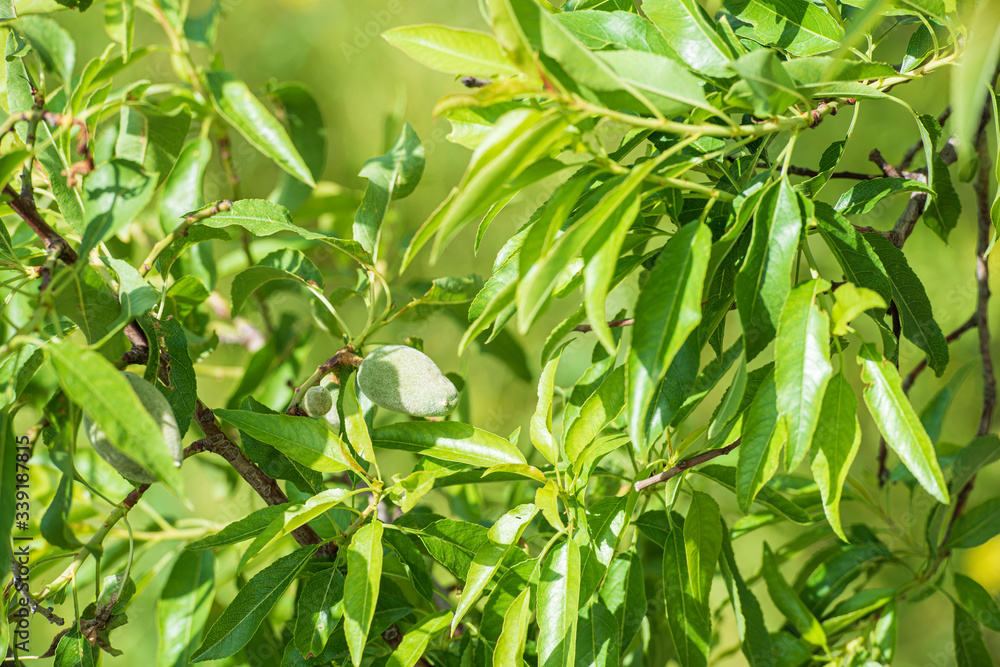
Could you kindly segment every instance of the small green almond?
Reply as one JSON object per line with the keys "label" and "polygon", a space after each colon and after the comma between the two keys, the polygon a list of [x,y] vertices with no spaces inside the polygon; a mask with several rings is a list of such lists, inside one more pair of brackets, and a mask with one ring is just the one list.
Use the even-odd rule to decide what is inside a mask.
{"label": "small green almond", "polygon": [[455,385],[443,374],[430,357],[415,349],[404,345],[386,345],[373,350],[362,362],[358,371],[358,382],[364,393],[379,407],[409,415],[422,417],[445,416],[454,410],[458,403],[459,395]]}

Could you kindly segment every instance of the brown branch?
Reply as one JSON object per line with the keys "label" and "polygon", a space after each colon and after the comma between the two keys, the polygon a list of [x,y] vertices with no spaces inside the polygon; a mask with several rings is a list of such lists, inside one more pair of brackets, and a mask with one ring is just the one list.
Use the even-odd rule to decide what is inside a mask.
{"label": "brown branch", "polygon": [[[926,368],[929,360],[925,357],[910,371],[904,379],[902,385],[904,393],[907,393],[915,382],[917,378]],[[950,344],[955,341],[968,331],[976,327],[978,318],[975,312],[971,317],[956,329],[946,336],[946,342]]]}
{"label": "brown branch", "polygon": [[[628,319],[617,320],[608,322],[607,326],[611,328],[623,327],[632,325],[634,322],[634,318],[626,318]],[[575,327],[571,331],[580,332],[591,332],[594,328],[590,325],[583,324]]]}
{"label": "brown branch", "polygon": [[[829,178],[834,179],[869,180],[880,178],[880,174],[871,174],[846,170],[844,171],[835,171],[830,174]],[[821,172],[812,169],[790,165],[788,169],[788,174],[807,177],[817,177]],[[758,168],[767,168],[767,165],[760,164]]]}
{"label": "brown branch", "polygon": [[647,488],[666,481],[679,474],[695,466],[721,456],[728,454],[735,449],[741,444],[741,438],[728,445],[718,449],[709,450],[688,458],[679,462],[672,467],[662,472],[645,479],[635,482],[633,486],[636,491],[640,491]]}
{"label": "brown branch", "polygon": [[[280,488],[275,480],[267,475],[242,452],[217,423],[213,412],[199,400],[196,403],[196,420],[206,436],[204,451],[209,451],[223,457],[269,506],[290,502],[288,498]],[[293,530],[292,535],[300,545],[320,544],[324,540],[307,524]]]}
{"label": "brown branch", "polygon": [[903,176],[896,167],[885,161],[880,152],[876,147],[870,151],[869,160],[877,165],[883,173],[885,177],[900,178]]}
{"label": "brown branch", "polygon": [[[984,124],[977,137],[976,146],[979,161],[976,180],[973,184],[976,197],[978,229],[976,255],[977,306],[975,316],[982,362],[983,392],[980,422],[977,431],[977,438],[986,435],[991,431],[993,414],[997,400],[997,388],[991,350],[991,333],[989,327],[989,270],[986,254],[992,229],[991,206],[989,195],[992,168]],[[955,502],[955,509],[950,519],[941,544],[947,544],[955,523],[963,511],[974,486],[977,476],[973,475],[959,492]]]}
{"label": "brown branch", "polygon": [[43,242],[47,251],[54,252],[57,258],[68,265],[74,263],[78,258],[77,254],[63,237],[50,226],[40,215],[33,200],[23,198],[9,184],[4,187],[4,194],[11,198],[7,203],[14,211]]}

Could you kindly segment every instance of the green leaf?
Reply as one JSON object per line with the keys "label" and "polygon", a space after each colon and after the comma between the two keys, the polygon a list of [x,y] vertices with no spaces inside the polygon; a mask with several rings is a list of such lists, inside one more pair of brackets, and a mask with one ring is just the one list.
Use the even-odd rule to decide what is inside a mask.
{"label": "green leaf", "polygon": [[157,387],[165,396],[170,404],[182,436],[186,433],[196,409],[197,397],[197,383],[196,374],[189,353],[188,342],[182,326],[176,319],[168,319],[160,323],[165,348],[170,360],[170,386],[166,386],[161,382],[157,381]]}
{"label": "green leaf", "polygon": [[586,311],[593,330],[599,340],[609,352],[617,348],[614,338],[607,323],[606,304],[608,293],[611,287],[627,233],[638,215],[641,201],[637,198],[629,207],[622,211],[615,226],[607,237],[595,236],[584,247],[582,251],[585,297],[584,302]]}
{"label": "green leaf", "polygon": [[300,284],[307,285],[306,280],[301,276],[281,268],[262,265],[257,265],[244,270],[235,276],[231,285],[232,315],[236,316],[253,293],[265,285],[274,281],[290,281]]}
{"label": "green leaf", "polygon": [[307,499],[303,502],[291,504],[279,515],[274,518],[271,522],[254,540],[243,554],[237,567],[237,573],[242,573],[248,564],[259,554],[273,545],[279,540],[318,516],[339,505],[354,493],[342,488],[331,488],[323,491]]}
{"label": "green leaf", "polygon": [[503,52],[498,42],[491,34],[433,24],[421,24],[390,29],[381,34],[384,39],[424,66],[448,74],[481,77],[506,76],[519,74],[519,70]]}
{"label": "green leaf", "polygon": [[828,282],[819,279],[806,282],[794,288],[790,293],[781,314],[776,339],[776,348],[781,353],[775,355],[776,404],[780,417],[785,420],[787,431],[786,467],[790,471],[795,470],[811,449],[813,435],[819,419],[823,395],[833,370],[829,360],[829,318],[817,305],[818,295],[830,287]]}
{"label": "green leaf", "polygon": [[611,372],[600,386],[584,403],[577,418],[572,422],[565,436],[564,448],[569,462],[574,465],[585,447],[595,440],[604,428],[621,414],[625,407],[626,395],[625,378],[625,365],[616,368]]}
{"label": "green leaf", "polygon": [[901,382],[896,368],[882,357],[872,344],[865,344],[860,349],[858,359],[862,367],[862,378],[865,383],[864,398],[871,414],[887,443],[897,453],[904,464],[928,493],[941,502],[947,504],[949,496],[933,446],[908,399],[902,391]]}
{"label": "green leaf", "polygon": [[581,609],[577,630],[577,642],[575,660],[576,667],[617,667],[620,663],[620,654],[618,626],[616,617],[600,602],[595,601]]}
{"label": "green leaf", "polygon": [[[203,185],[207,168],[212,156],[212,144],[208,138],[199,138],[184,146],[177,159],[164,184],[159,206],[159,218],[162,229],[166,232],[172,231],[181,221],[184,215],[204,206]],[[165,272],[170,263],[160,259],[161,272]]]}
{"label": "green leaf", "polygon": [[447,629],[452,617],[451,611],[443,610],[428,615],[409,628],[398,646],[386,662],[386,667],[413,667],[420,660],[432,638]]}
{"label": "green leaf", "polygon": [[706,109],[715,114],[714,108],[708,104],[699,80],[689,73],[686,67],[667,57],[647,52],[628,49],[600,52],[599,58],[612,69],[617,76],[642,94],[644,100],[648,100],[656,110],[667,116],[675,115],[696,108]]}
{"label": "green leaf", "polygon": [[755,216],[752,236],[746,258],[736,277],[735,285],[736,301],[744,332],[748,362],[753,360],[773,339],[783,306],[790,290],[792,264],[797,253],[802,221],[802,212],[794,192],[785,179],[769,187],[762,196]]}
{"label": "green leaf", "polygon": [[708,263],[711,234],[707,226],[700,223],[691,223],[680,228],[664,247],[647,281],[641,291],[636,306],[632,345],[628,356],[629,430],[638,451],[644,451],[648,446],[643,433],[646,415],[658,384],[664,377],[672,361],[688,336],[701,321],[701,299]]}
{"label": "green leaf", "polygon": [[1000,498],[991,498],[980,504],[961,513],[954,521],[950,535],[945,547],[947,549],[959,549],[972,548],[985,543],[1000,533]]}
{"label": "green leaf", "polygon": [[955,648],[955,655],[957,667],[986,667],[994,664],[987,646],[983,640],[979,624],[974,617],[970,615],[958,605],[953,605],[954,614],[953,637]]}
{"label": "green leaf", "polygon": [[55,652],[53,667],[97,667],[99,650],[96,646],[91,645],[88,639],[82,635],[80,629],[76,626],[60,639]]}
{"label": "green leaf", "polygon": [[466,576],[472,564],[474,556],[488,540],[488,530],[481,525],[449,519],[440,519],[426,526],[418,532],[418,536],[433,559],[440,563],[460,579]]}
{"label": "green leaf", "polygon": [[934,41],[928,28],[926,25],[921,24],[917,28],[911,35],[907,44],[905,54],[900,65],[900,72],[905,73],[909,72],[919,65],[924,59],[934,51]]}
{"label": "green leaf", "polygon": [[770,597],[781,612],[801,634],[804,639],[814,645],[827,649],[827,638],[819,622],[781,573],[776,558],[765,541],[762,570]]}
{"label": "green leaf", "polygon": [[863,235],[866,241],[880,258],[892,285],[892,299],[896,303],[901,321],[903,335],[927,354],[929,367],[940,377],[948,364],[949,356],[949,347],[944,335],[934,318],[931,304],[922,283],[910,267],[903,253],[877,232]]}
{"label": "green leaf", "polygon": [[751,667],[773,667],[774,663],[771,639],[766,627],[761,609],[758,601],[747,585],[737,567],[729,533],[723,522],[723,538],[719,564],[726,586],[735,617],[741,648]]}
{"label": "green leaf", "polygon": [[182,551],[175,561],[157,602],[158,642],[157,664],[167,667],[186,667],[199,643],[212,606],[215,582],[214,573],[215,557],[210,550],[200,552]]}
{"label": "green leaf", "polygon": [[677,54],[682,62],[689,64],[692,69],[709,76],[724,78],[732,77],[732,72],[728,65],[733,56],[712,26],[712,22],[696,0],[650,0],[643,3],[643,10],[660,31],[668,44]]}
{"label": "green leaf", "polygon": [[794,186],[796,191],[811,199],[815,197],[831,178],[844,153],[847,141],[843,140],[832,144],[825,150],[820,158],[818,174]]}
{"label": "green leaf", "polygon": [[53,19],[43,15],[29,14],[16,19],[6,25],[13,28],[30,43],[33,51],[48,71],[58,74],[66,86],[70,86],[75,60],[75,45],[69,33]]}
{"label": "green leaf", "polygon": [[857,399],[849,382],[841,372],[831,378],[823,397],[817,426],[813,441],[817,451],[812,461],[812,472],[821,493],[824,511],[833,530],[843,541],[848,542],[841,525],[839,505],[849,470],[861,444],[861,431],[857,416]]}
{"label": "green leaf", "polygon": [[709,608],[709,597],[722,542],[722,526],[719,506],[710,494],[694,491],[691,497],[691,504],[685,519],[683,535],[689,575],[693,597],[706,613]]}
{"label": "green leaf", "polygon": [[271,505],[252,512],[243,518],[229,524],[217,533],[186,544],[186,549],[194,551],[220,547],[237,543],[255,537],[262,532],[289,507],[290,502],[277,505]]}
{"label": "green leaf", "polygon": [[955,573],[954,578],[955,589],[959,602],[969,614],[984,626],[1000,633],[1000,607],[990,593],[980,584],[974,580],[961,574]]}
{"label": "green leaf", "polygon": [[243,586],[209,631],[197,654],[192,658],[192,662],[221,659],[235,654],[249,642],[272,608],[316,551],[320,545],[309,545],[298,549],[290,554],[277,560],[258,573]]}
{"label": "green leaf", "polygon": [[97,168],[85,179],[83,195],[86,214],[85,229],[78,252],[81,256],[85,256],[100,244],[134,221],[151,198],[156,186],[156,174],[146,174],[139,165],[125,160],[113,159]]}
{"label": "green leaf", "polygon": [[952,464],[952,479],[949,487],[951,491],[958,493],[976,476],[981,469],[999,459],[1000,459],[1000,439],[995,435],[991,434],[974,439],[959,451]]}
{"label": "green leaf", "polygon": [[834,207],[835,210],[843,215],[862,214],[868,213],[880,202],[888,196],[904,193],[921,192],[934,194],[925,184],[918,181],[898,177],[894,178],[885,177],[866,180],[860,182],[841,195]]}
{"label": "green leaf", "polygon": [[507,554],[519,539],[525,527],[534,517],[538,510],[534,504],[525,504],[516,507],[500,517],[487,534],[489,541],[476,552],[466,576],[462,595],[455,610],[455,615],[451,622],[452,633],[461,620],[477,601],[491,581]]}
{"label": "green leaf", "polygon": [[262,414],[241,410],[215,410],[214,414],[221,420],[257,439],[276,448],[291,459],[319,472],[334,473],[356,468],[343,442],[317,420],[282,414]]}
{"label": "green leaf", "polygon": [[702,667],[707,664],[711,632],[710,621],[705,609],[695,599],[692,589],[682,528],[671,524],[663,546],[664,553],[662,571],[665,609],[667,614],[667,627],[672,638],[679,662],[682,667]]}
{"label": "green leaf", "polygon": [[[740,75],[746,85],[755,115],[762,118],[777,116],[794,104],[806,100],[798,90],[796,84],[782,66],[774,51],[767,49],[759,49],[742,56],[729,65]],[[739,92],[742,86],[732,88],[730,94],[739,97],[745,96]]]}
{"label": "green leaf", "polygon": [[739,20],[747,24],[736,28],[736,34],[763,44],[777,47],[795,56],[810,56],[832,51],[840,47],[844,32],[835,19],[822,9],[806,0],[724,0],[724,7]]}
{"label": "green leaf", "polygon": [[678,62],[682,62],[651,21],[636,14],[625,11],[590,10],[581,8],[581,2],[569,12],[571,2],[563,6],[563,13],[554,15],[556,20],[573,33],[574,38],[580,41],[590,50],[595,51],[630,49],[669,57]]}
{"label": "green leaf", "polygon": [[988,1],[968,10],[975,13],[967,19],[970,30],[957,70],[951,80],[951,97],[954,105],[952,120],[958,141],[957,148],[960,178],[967,181],[972,179],[975,156],[974,139],[978,129],[990,86],[1000,54],[1000,5]]}
{"label": "green leaf", "polygon": [[779,419],[776,401],[776,387],[773,374],[771,373],[757,392],[744,419],[736,471],[736,488],[739,507],[745,514],[749,514],[751,505],[764,486],[776,472],[780,461],[781,448],[785,443],[787,432],[786,420]]}
{"label": "green leaf", "polygon": [[525,586],[510,605],[503,617],[503,626],[494,650],[493,667],[520,666],[524,665],[523,656],[531,612],[531,588]]}
{"label": "green leaf", "polygon": [[887,308],[887,304],[881,296],[872,290],[862,287],[858,287],[848,281],[836,288],[833,295],[835,300],[831,313],[833,324],[831,332],[834,336],[846,336],[849,330],[849,323],[866,311],[873,310],[880,312]]}
{"label": "green leaf", "polygon": [[306,184],[315,187],[315,183],[308,167],[282,125],[253,94],[245,83],[226,71],[210,70],[204,74],[210,98],[217,111],[227,123],[237,129],[249,143],[283,169]]}
{"label": "green leaf", "polygon": [[637,553],[633,551],[621,554],[610,563],[603,584],[598,591],[599,599],[614,616],[619,633],[618,646],[624,649],[628,647],[639,629],[647,609],[646,595],[641,562]]}
{"label": "green leaf", "polygon": [[347,559],[347,573],[344,590],[344,629],[352,662],[355,667],[359,667],[379,595],[383,556],[382,540],[383,526],[377,519],[362,526],[354,535],[348,548]]}
{"label": "green leaf", "polygon": [[81,348],[70,342],[63,342],[45,347],[60,384],[70,400],[80,406],[91,420],[99,426],[113,446],[156,476],[179,498],[183,497],[181,478],[177,463],[168,451],[160,427],[145,409],[126,378],[109,362],[96,352]]}
{"label": "green leaf", "polygon": [[465,424],[448,421],[444,422],[403,422],[377,427],[371,432],[374,447],[412,452],[438,459],[483,467],[509,463],[521,464],[526,463],[524,456],[513,444],[501,437]]}
{"label": "green leaf", "polygon": [[845,217],[823,202],[815,202],[815,212],[819,231],[841,266],[847,280],[861,287],[872,290],[888,304],[892,296],[892,285],[880,258],[862,236]]}
{"label": "green leaf", "polygon": [[542,564],[536,606],[536,621],[539,629],[537,649],[539,667],[567,667],[575,665],[575,656],[579,600],[580,574],[580,548],[574,540],[567,540],[552,548]]}
{"label": "green leaf", "polygon": [[[327,155],[327,131],[319,105],[309,90],[301,84],[292,82],[268,86],[268,93],[287,127],[291,141],[307,166],[314,180],[319,180],[325,168]],[[285,172],[267,198],[295,213],[306,201],[314,190],[311,186]],[[214,6],[205,16],[218,16],[218,12]]]}
{"label": "green leaf", "polygon": [[537,392],[538,399],[535,411],[530,419],[529,434],[531,442],[549,463],[555,465],[558,460],[560,451],[559,446],[552,431],[552,408],[555,377],[562,351],[561,347],[545,365],[539,377]]}
{"label": "green leaf", "polygon": [[935,154],[933,160],[934,189],[935,193],[933,197],[928,198],[922,220],[941,239],[946,242],[951,231],[957,225],[962,209],[961,201],[954,187],[948,166],[939,155]]}
{"label": "green leaf", "polygon": [[368,252],[377,258],[378,243],[381,229],[390,201],[405,198],[413,192],[422,177],[425,163],[424,148],[412,127],[406,122],[392,147],[384,155],[367,160],[359,175],[369,181],[362,203],[354,218],[353,237]]}
{"label": "green leaf", "polygon": [[[755,501],[786,518],[798,524],[808,524],[812,522],[808,513],[800,507],[770,487],[764,486],[757,494]],[[735,493],[737,488],[737,469],[729,466],[711,464],[695,468],[695,472],[715,481]]]}
{"label": "green leaf", "polygon": [[364,413],[357,396],[357,381],[347,381],[347,387],[343,392],[343,406],[344,428],[350,442],[354,449],[362,458],[370,463],[376,463],[372,440]]}
{"label": "green leaf", "polygon": [[345,586],[345,578],[337,568],[328,568],[313,575],[303,583],[301,596],[298,601],[294,632],[294,644],[303,656],[320,656],[343,615],[343,602]]}

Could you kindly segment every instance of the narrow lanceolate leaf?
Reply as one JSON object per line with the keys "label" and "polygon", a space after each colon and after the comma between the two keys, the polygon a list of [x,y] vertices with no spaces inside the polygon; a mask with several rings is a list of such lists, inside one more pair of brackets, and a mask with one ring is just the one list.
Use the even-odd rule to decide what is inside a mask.
{"label": "narrow lanceolate leaf", "polygon": [[947,544],[947,548],[971,548],[984,544],[1000,533],[1000,498],[991,498],[977,506],[963,511],[955,521]]}
{"label": "narrow lanceolate leaf", "polygon": [[947,504],[949,500],[949,493],[936,457],[935,450],[925,430],[903,390],[897,369],[880,355],[873,344],[864,344],[859,352],[858,359],[862,366],[862,378],[865,383],[864,398],[869,410],[887,443],[897,453],[904,464],[926,491],[941,502]]}
{"label": "narrow lanceolate leaf", "polygon": [[157,603],[157,617],[159,632],[157,646],[157,664],[167,667],[184,667],[188,665],[201,638],[202,631],[211,610],[214,594],[214,553],[209,550],[198,552],[185,550],[181,552],[174,564]]}
{"label": "narrow lanceolate leaf", "polygon": [[791,270],[797,251],[802,221],[802,213],[795,193],[787,181],[783,180],[769,187],[762,197],[755,217],[752,237],[746,258],[736,277],[735,285],[736,301],[745,336],[747,361],[753,360],[773,339],[783,306],[791,288]]}
{"label": "narrow lanceolate leaf", "polygon": [[582,255],[584,263],[584,304],[594,333],[609,353],[616,350],[614,338],[607,323],[606,308],[607,295],[611,285],[625,238],[640,209],[641,200],[637,197],[631,205],[620,211],[620,216],[616,224],[607,236],[596,236],[583,248]]}
{"label": "narrow lanceolate leaf", "polygon": [[620,663],[620,652],[617,621],[614,615],[600,601],[595,601],[581,610],[577,634],[576,667],[617,667]]}
{"label": "narrow lanceolate leaf", "polygon": [[386,662],[386,667],[413,667],[424,654],[431,639],[448,628],[452,617],[451,611],[445,610],[428,615],[408,629],[401,642]]}
{"label": "narrow lanceolate leaf", "polygon": [[537,650],[539,667],[569,667],[575,665],[576,632],[578,617],[580,577],[580,548],[573,540],[568,540],[553,548],[543,563],[538,588],[538,599],[536,605],[536,619],[538,626]]}
{"label": "narrow lanceolate leaf", "polygon": [[678,526],[671,526],[664,543],[663,576],[664,599],[667,616],[667,626],[673,640],[678,659],[682,667],[704,667],[707,663],[711,631],[710,626],[710,619],[705,613],[705,609],[695,600],[692,590],[682,528]]}
{"label": "narrow lanceolate leaf", "polygon": [[762,570],[769,594],[776,606],[800,633],[804,639],[815,646],[826,647],[827,643],[825,632],[819,622],[781,573],[776,559],[769,546],[765,542]]}
{"label": "narrow lanceolate leaf", "polygon": [[618,646],[627,648],[637,633],[646,614],[647,605],[641,562],[636,552],[621,554],[610,564],[602,587],[598,590],[599,599],[615,617],[619,633]]}
{"label": "narrow lanceolate leaf", "polygon": [[861,444],[861,432],[857,417],[857,399],[850,384],[841,372],[830,380],[823,397],[818,424],[813,439],[817,451],[812,463],[812,471],[821,493],[824,511],[832,528],[844,541],[848,541],[841,526],[840,513],[840,501],[849,470]]}
{"label": "narrow lanceolate leaf", "polygon": [[957,667],[988,667],[994,664],[989,651],[983,639],[979,624],[975,618],[958,605],[953,605],[954,614],[953,635]]}
{"label": "narrow lanceolate leaf", "polygon": [[879,233],[867,233],[863,237],[879,257],[884,266],[892,288],[892,299],[896,304],[900,317],[903,335],[927,354],[929,367],[940,377],[947,366],[949,358],[949,347],[944,335],[934,318],[932,307],[922,283],[910,267],[903,253]]}
{"label": "narrow lanceolate leaf", "polygon": [[535,411],[530,419],[529,434],[531,442],[549,463],[555,465],[559,457],[559,446],[552,431],[552,410],[555,376],[562,350],[561,349],[546,363],[539,378],[537,392],[538,399]]}
{"label": "narrow lanceolate leaf", "polygon": [[643,10],[663,35],[666,41],[684,63],[689,64],[691,68],[705,75],[724,78],[733,75],[728,65],[733,56],[714,28],[698,2],[694,0],[650,0],[642,4]]}
{"label": "narrow lanceolate leaf", "polygon": [[831,51],[838,48],[844,36],[843,30],[828,12],[805,0],[782,0],[778,2],[763,0],[725,0],[724,5],[735,17],[746,24],[736,29],[737,35],[768,45],[778,46],[794,56],[811,56]]}
{"label": "narrow lanceolate leaf", "polygon": [[356,382],[352,379],[347,384],[344,390],[343,405],[344,429],[351,444],[361,457],[370,463],[375,463],[375,455],[372,441],[364,415],[357,396]]}
{"label": "narrow lanceolate leaf", "polygon": [[489,584],[508,552],[519,539],[524,529],[539,510],[534,504],[525,504],[517,507],[500,517],[488,533],[488,542],[477,550],[465,579],[465,585],[451,624],[452,632],[464,616],[472,607]]}
{"label": "narrow lanceolate leaf", "polygon": [[759,603],[741,575],[736,562],[728,530],[723,523],[723,539],[720,560],[720,567],[734,613],[742,651],[751,667],[773,667],[774,660],[770,638]]}
{"label": "narrow lanceolate leaf", "polygon": [[160,428],[142,404],[126,378],[100,354],[67,342],[45,346],[60,384],[71,401],[81,407],[86,415],[98,426],[113,446],[151,472],[181,498],[181,477],[178,464],[168,451]]}
{"label": "narrow lanceolate leaf", "polygon": [[394,28],[382,33],[382,37],[391,44],[425,66],[447,74],[488,78],[499,75],[516,75],[520,71],[503,52],[495,37],[487,33],[430,24]]}
{"label": "narrow lanceolate leaf", "polygon": [[493,667],[520,667],[524,664],[523,656],[531,612],[532,588],[526,585],[512,602],[504,615],[502,630],[497,641],[493,658]]}
{"label": "narrow lanceolate leaf", "polygon": [[969,577],[955,573],[954,578],[954,584],[957,597],[961,605],[983,625],[995,631],[1000,632],[1000,607],[990,593],[980,584]]}
{"label": "narrow lanceolate leaf", "polygon": [[412,193],[422,177],[425,164],[424,148],[412,127],[407,122],[388,152],[365,163],[359,175],[369,181],[362,203],[355,216],[353,230],[354,239],[368,252],[377,258],[378,243],[381,229],[390,201],[406,198]]}
{"label": "narrow lanceolate leaf", "polygon": [[402,422],[374,428],[371,435],[374,447],[407,451],[438,459],[481,467],[489,467],[501,464],[523,464],[527,462],[517,447],[504,438],[465,424],[448,421],[444,422]]}
{"label": "narrow lanceolate leaf", "polygon": [[237,129],[249,143],[283,169],[306,184],[315,186],[312,174],[284,128],[268,109],[254,96],[245,83],[228,72],[212,69],[205,74],[209,95],[215,108],[228,124]]}
{"label": "narrow lanceolate leaf", "polygon": [[695,600],[703,609],[707,617],[710,592],[722,542],[722,526],[719,506],[709,494],[696,491],[692,493],[691,503],[684,524],[684,542],[692,593]]}
{"label": "narrow lanceolate leaf", "polygon": [[383,526],[377,519],[366,524],[355,533],[348,548],[347,563],[347,573],[344,590],[344,630],[352,662],[356,667],[360,665],[379,594],[383,555],[382,540]]}
{"label": "narrow lanceolate leaf", "polygon": [[817,304],[818,294],[830,287],[824,280],[812,280],[796,287],[789,295],[779,321],[776,342],[775,370],[776,402],[779,414],[786,423],[788,435],[786,454],[786,466],[789,471],[795,470],[810,450],[813,434],[817,426],[823,395],[832,372],[832,366],[829,361],[829,317]]}
{"label": "narrow lanceolate leaf", "polygon": [[293,642],[303,656],[320,655],[343,614],[343,603],[345,579],[338,569],[332,567],[315,574],[305,581],[302,587],[302,594],[298,601]]}
{"label": "narrow lanceolate leaf", "polygon": [[567,458],[570,463],[575,463],[585,447],[591,443],[609,423],[617,418],[623,410],[626,402],[625,367],[620,365],[612,371],[593,394],[584,403],[577,417],[573,422],[567,432],[564,445]]}
{"label": "narrow lanceolate leaf", "polygon": [[643,452],[646,447],[644,429],[646,414],[658,384],[663,378],[673,359],[689,335],[701,321],[701,299],[711,244],[711,233],[707,226],[700,223],[690,223],[681,228],[665,245],[653,269],[638,298],[633,329],[633,340],[628,359],[629,427],[636,448]]}
{"label": "narrow lanceolate leaf", "polygon": [[270,612],[274,605],[297,576],[299,572],[317,550],[320,545],[308,545],[276,561],[254,576],[239,592],[209,631],[197,654],[192,658],[192,662],[221,659],[235,654],[250,641],[260,624]]}
{"label": "narrow lanceolate leaf", "polygon": [[262,414],[240,410],[215,410],[216,416],[254,438],[274,447],[291,459],[319,472],[334,473],[357,468],[357,464],[352,465],[350,455],[340,438],[315,420],[281,414]]}
{"label": "narrow lanceolate leaf", "polygon": [[776,403],[776,386],[772,373],[764,382],[756,394],[744,419],[736,473],[736,490],[738,503],[743,513],[750,514],[750,508],[760,491],[776,472],[780,461],[780,453],[787,434],[785,420],[779,419]]}

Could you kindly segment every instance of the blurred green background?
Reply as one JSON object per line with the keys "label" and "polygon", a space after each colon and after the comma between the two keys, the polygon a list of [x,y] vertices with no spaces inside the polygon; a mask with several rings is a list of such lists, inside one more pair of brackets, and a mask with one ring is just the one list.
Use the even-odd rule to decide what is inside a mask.
{"label": "blurred green background", "polygon": [[[474,0],[270,0],[222,0],[225,13],[217,42],[226,67],[259,92],[270,81],[301,81],[313,91],[324,114],[329,146],[324,180],[343,188],[344,207],[323,221],[343,235],[349,234],[353,200],[366,184],[356,175],[366,159],[382,153],[394,136],[401,118],[411,123],[425,144],[428,163],[420,186],[411,197],[393,204],[392,216],[397,226],[386,248],[400,247],[460,179],[469,151],[447,142],[448,122],[432,118],[433,103],[442,96],[462,89],[454,78],[422,68],[377,36],[389,27],[428,22],[487,29]],[[423,320],[406,320],[381,333],[378,339],[396,343],[408,336],[419,336],[443,370],[465,372],[469,383],[465,391],[473,424],[504,435],[527,423],[535,402],[535,388],[499,360],[471,348],[461,360],[454,353],[463,328],[452,317],[436,316]],[[969,317],[975,305],[974,261],[974,204],[969,184],[958,185],[965,212],[948,245],[920,225],[906,246],[907,258],[924,281],[943,331],[950,332]],[[423,256],[399,282],[473,273],[488,277],[497,248],[521,225],[551,186],[547,183],[516,199],[492,226],[477,257],[471,252],[475,226],[457,239],[436,266],[428,267]],[[918,135],[912,117],[891,103],[863,102],[841,169],[875,172],[867,153],[877,147],[889,162],[897,161]],[[951,665],[951,605],[939,594],[902,609],[897,665]],[[981,383],[974,332],[954,344],[945,380],[968,361],[976,364],[947,418],[942,443],[965,444],[974,434],[979,417]],[[222,523],[242,515],[253,500],[243,487],[232,488],[212,466],[204,465],[186,473],[198,516]],[[153,661],[156,652],[151,636],[155,598],[165,574],[162,570],[145,587],[130,609],[131,624],[113,635],[125,655],[107,664],[132,665]],[[199,378],[201,397],[214,406],[225,403],[248,351],[236,345],[223,345],[204,361]],[[105,47],[102,4],[85,13],[63,12],[58,18],[78,42],[77,68]],[[233,135],[235,159],[245,196],[267,196],[279,172]],[[843,137],[851,120],[850,108],[799,138],[792,164],[815,168],[824,147]],[[958,555],[955,564],[995,594],[1000,594],[1000,539]],[[924,81],[901,86],[894,91],[922,113],[939,114],[948,102],[948,71]],[[860,411],[866,437],[852,477],[873,488],[878,434],[864,410]],[[561,367],[558,382],[567,386],[585,369],[595,341],[579,333]],[[788,535],[760,530],[737,542],[737,555],[746,574],[756,571],[763,538],[779,544]],[[551,326],[579,304],[568,302],[522,339],[532,373],[538,371],[538,354]],[[142,78],[158,81],[173,79],[168,57],[155,54],[140,61],[118,79],[119,83]],[[921,534],[921,520],[912,518],[908,491],[898,486],[890,492],[892,517],[906,530]],[[888,230],[906,202],[896,197],[855,222]],[[140,11],[136,29],[136,45],[165,42],[159,27]],[[338,348],[338,341],[318,335],[303,368],[312,369]],[[927,371],[910,394],[918,411],[942,385]],[[161,514],[186,513],[164,491],[154,488],[140,507],[156,507]],[[1000,475],[995,469],[981,475],[970,505],[995,491]],[[501,484],[471,490],[466,501],[474,504],[503,499]],[[628,282],[613,294],[609,314],[632,304],[637,286]],[[900,30],[879,54],[891,62],[901,54],[910,30]],[[858,503],[844,503],[844,523],[878,521]],[[686,426],[692,431],[719,401],[725,380]],[[914,347],[904,341],[900,359],[904,373],[922,358]],[[169,543],[144,555],[144,562],[166,567]],[[815,238],[810,244],[834,280],[841,275]],[[834,180],[821,197],[831,202],[853,182]],[[208,200],[230,196],[218,177],[205,188]],[[33,649],[44,651],[48,629],[35,621]],[[270,304],[275,311],[300,309],[305,302],[280,298]],[[876,586],[905,581],[905,572],[880,573]],[[721,628],[724,646],[731,645],[736,629],[730,624]],[[117,498],[124,487],[109,476],[107,494]],[[1000,640],[987,630],[985,638],[996,655],[1000,655]],[[410,460],[391,461],[387,474],[404,470]],[[733,502],[723,508],[730,523],[740,515]],[[773,628],[779,616],[759,594]],[[277,244],[265,240],[254,247],[258,257]],[[28,410],[17,420],[23,431],[33,423]],[[847,373],[857,380],[856,366],[848,355]],[[872,340],[879,340],[875,331],[859,327]],[[193,0],[192,15],[207,7]],[[802,556],[791,564],[792,573],[806,560]],[[228,279],[219,289],[228,301]],[[364,313],[348,310],[356,322]],[[496,513],[486,510],[484,520],[492,520]],[[727,664],[743,664],[740,656]]]}

